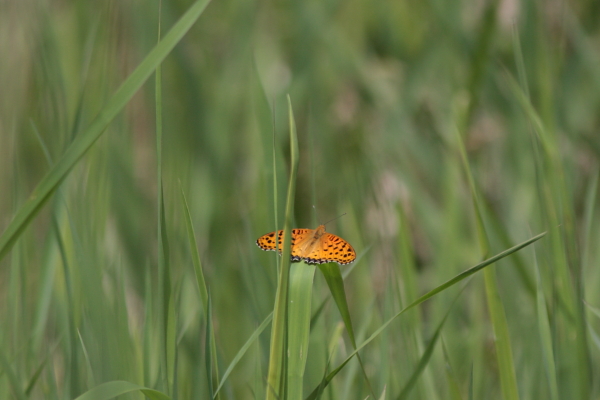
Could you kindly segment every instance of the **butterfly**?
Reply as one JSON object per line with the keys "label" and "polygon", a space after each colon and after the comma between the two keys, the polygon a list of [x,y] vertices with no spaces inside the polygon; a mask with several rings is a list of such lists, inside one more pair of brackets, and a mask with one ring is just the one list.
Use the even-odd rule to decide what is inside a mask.
{"label": "butterfly", "polygon": [[[291,229],[291,261],[298,261],[303,260],[308,263],[313,264],[320,264],[330,262],[336,262],[341,265],[352,263],[356,258],[356,253],[352,246],[346,241],[338,236],[325,232],[325,225],[320,225],[315,229]],[[256,243],[262,250],[269,251],[275,251],[277,242],[275,236],[277,233],[279,246],[278,247],[280,254],[283,247],[283,229],[276,232],[272,232],[262,236],[257,239]]]}

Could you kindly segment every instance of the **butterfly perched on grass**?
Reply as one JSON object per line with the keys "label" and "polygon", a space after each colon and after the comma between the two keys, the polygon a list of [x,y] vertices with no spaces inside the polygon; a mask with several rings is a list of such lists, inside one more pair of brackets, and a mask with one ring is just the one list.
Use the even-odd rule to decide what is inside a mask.
{"label": "butterfly perched on grass", "polygon": [[[352,263],[356,258],[356,253],[352,246],[346,241],[338,236],[325,231],[325,225],[320,225],[315,229],[291,229],[291,261],[297,261],[304,260],[305,262],[313,264],[320,264],[330,262],[336,262],[341,265]],[[283,230],[266,234],[257,239],[256,243],[262,250],[269,251],[275,251],[277,246],[276,235],[278,236],[279,252],[281,252],[283,247]]]}

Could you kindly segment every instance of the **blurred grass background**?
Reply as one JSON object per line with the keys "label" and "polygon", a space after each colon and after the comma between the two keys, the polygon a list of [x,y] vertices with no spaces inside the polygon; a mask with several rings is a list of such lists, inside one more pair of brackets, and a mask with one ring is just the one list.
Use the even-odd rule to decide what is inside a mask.
{"label": "blurred grass background", "polygon": [[[154,83],[149,80],[65,180],[0,264],[0,398],[72,399],[104,381],[124,380],[161,390],[175,398],[206,398],[205,311],[196,287],[178,182],[186,193],[211,303],[220,374],[273,307],[277,276],[274,253],[263,253],[253,244],[258,236],[275,229],[273,194],[273,128],[275,132],[281,224],[289,162],[286,93],[293,101],[300,147],[300,165],[296,193],[296,227],[309,228],[346,212],[326,228],[350,241],[361,257],[346,281],[346,293],[359,343],[410,301],[481,260],[475,216],[454,133],[459,129],[480,197],[493,255],[546,229],[550,234],[534,246],[497,263],[495,273],[508,324],[519,396],[524,399],[552,398],[552,380],[556,381],[559,398],[587,399],[600,397],[600,283],[596,186],[600,145],[600,3],[596,1],[361,1],[214,1],[162,65],[163,184],[177,344],[176,383],[165,383],[160,365],[158,306],[157,170]],[[26,0],[0,2],[0,232],[45,174],[157,41],[159,2]],[[453,308],[426,369],[408,399],[437,399],[503,398],[483,279],[476,274]],[[374,392],[397,399],[446,311],[451,294],[442,293],[395,322],[360,353]],[[319,385],[332,350],[331,369],[352,351],[348,338],[339,332],[340,314],[330,301],[312,325],[305,385],[306,394]],[[266,329],[226,380],[221,399],[264,398],[270,331]],[[325,389],[322,399],[364,399],[371,392],[354,360]],[[162,0],[162,25],[165,32],[191,4],[186,0]],[[313,308],[330,296],[322,275],[316,273]],[[549,363],[543,347],[545,314],[555,364]]]}

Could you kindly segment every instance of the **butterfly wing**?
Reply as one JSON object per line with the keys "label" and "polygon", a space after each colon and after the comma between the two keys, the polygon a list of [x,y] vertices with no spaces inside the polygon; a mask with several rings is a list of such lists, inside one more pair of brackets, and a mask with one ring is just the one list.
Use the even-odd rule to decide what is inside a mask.
{"label": "butterfly wing", "polygon": [[[269,251],[275,251],[278,242],[278,248],[281,253],[283,246],[283,238],[284,240],[283,230],[279,230],[277,233],[277,242],[275,237],[276,232],[269,233],[262,236],[257,239],[256,243],[262,250]],[[308,229],[292,229],[291,234],[292,260],[296,261],[300,259],[294,259],[295,256],[298,256],[298,250],[296,245],[304,240],[312,230]],[[293,251],[296,250],[296,253]]]}
{"label": "butterfly wing", "polygon": [[356,253],[352,246],[348,242],[336,235],[325,232],[320,241],[320,245],[311,252],[307,257],[305,262],[312,263],[317,263],[336,262],[341,265],[352,263],[356,258]]}
{"label": "butterfly wing", "polygon": [[[317,243],[313,243],[314,239],[315,230],[309,229],[292,229],[291,248],[291,261],[298,261],[303,260],[308,263],[317,264],[332,262],[336,262],[341,265],[349,264],[356,259],[356,252],[348,242],[336,235],[325,232],[319,239]],[[283,244],[283,230],[266,234],[258,238],[256,243],[262,250],[269,251],[275,251],[277,246],[276,237],[277,232],[278,248],[281,253]]]}

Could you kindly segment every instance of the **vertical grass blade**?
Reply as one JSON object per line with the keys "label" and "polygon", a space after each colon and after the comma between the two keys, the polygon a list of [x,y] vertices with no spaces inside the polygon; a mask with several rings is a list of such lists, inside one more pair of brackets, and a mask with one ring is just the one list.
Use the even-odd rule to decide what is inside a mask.
{"label": "vertical grass blade", "polygon": [[212,362],[211,337],[213,336],[212,319],[212,312],[211,299],[209,294],[208,299],[206,319],[205,344],[204,348],[205,354],[205,363],[207,378],[208,398],[211,399],[215,397],[215,394],[213,389]]}
{"label": "vertical grass blade", "polygon": [[[181,196],[185,217],[184,216],[187,234],[196,281],[196,284],[201,302],[201,308],[204,312],[205,317],[208,318],[208,291],[198,250],[195,231],[193,227],[191,216],[185,194],[180,183]],[[216,347],[216,343],[214,335],[214,330],[211,330],[211,353],[212,361],[211,361],[214,373],[213,377],[216,384],[221,387],[219,374],[217,352]],[[215,393],[216,395],[218,392],[218,388]]]}
{"label": "vertical grass blade", "polygon": [[594,215],[594,206],[596,203],[598,184],[600,171],[597,167],[591,176],[591,179],[587,191],[585,199],[584,218],[583,240],[582,259],[582,265],[586,266],[590,265],[590,258],[592,242],[591,234]]}
{"label": "vertical grass blade", "polygon": [[22,388],[21,387],[21,382],[17,379],[17,375],[6,357],[5,353],[0,348],[0,365],[4,373],[6,374],[14,396],[18,400],[26,400],[27,398]]}
{"label": "vertical grass blade", "polygon": [[[164,197],[163,193],[162,174],[162,106],[161,63],[156,66],[155,74],[156,140],[157,168],[157,225],[158,247],[158,273],[160,308],[160,326],[161,338],[160,342],[161,350],[161,364],[162,382],[167,393],[170,393],[170,352],[171,344],[169,338],[170,319],[174,316],[170,313],[171,295],[171,284],[169,262],[169,253],[167,233],[165,227]],[[159,11],[158,35],[160,40],[160,9]]]}
{"label": "vertical grass blade", "polygon": [[451,400],[463,400],[457,378],[453,368],[452,367],[450,359],[443,337],[442,338],[442,347],[444,358],[445,365],[445,369],[450,395]]}
{"label": "vertical grass blade", "polygon": [[560,310],[566,315],[556,314],[556,326],[565,329],[564,340],[559,341],[556,351],[559,370],[564,370],[561,388],[575,398],[590,398],[592,374],[589,358],[589,349],[587,341],[585,314],[581,300],[585,296],[583,282],[583,273],[581,253],[577,243],[578,237],[575,226],[575,206],[570,195],[569,184],[566,177],[566,170],[561,153],[561,143],[554,130],[550,129],[540,116],[527,95],[526,90],[522,89],[512,76],[507,74],[507,82],[511,93],[518,102],[534,129],[533,145],[535,149],[539,140],[543,151],[535,152],[536,174],[538,178],[537,193],[540,205],[540,217],[552,230],[552,245],[546,248],[551,254],[549,258],[550,266],[547,279],[552,284],[556,297],[566,306]]}
{"label": "vertical grass blade", "polygon": [[288,321],[288,389],[287,391],[289,400],[301,400],[304,374],[308,352],[308,348],[310,329],[311,303],[313,281],[316,268],[315,264],[307,264],[303,262],[292,264],[290,271]]}
{"label": "vertical grass blade", "polygon": [[[504,307],[500,298],[498,291],[494,268],[484,270],[484,275],[486,294],[493,330],[502,391],[504,400],[519,400],[518,390],[510,340]],[[482,209],[478,199],[477,190],[471,171],[463,141],[460,133],[456,129],[456,136],[464,170],[469,183],[474,212],[476,216],[477,230],[481,253],[485,258],[489,251],[489,239],[483,221],[481,213]]]}
{"label": "vertical grass blade", "polygon": [[486,294],[490,316],[494,333],[494,341],[496,348],[496,353],[503,396],[504,400],[518,400],[519,398],[509,333],[504,308],[498,292],[494,269],[484,271]]}
{"label": "vertical grass blade", "polygon": [[71,170],[102,134],[108,125],[124,107],[162,61],[182,38],[200,16],[210,0],[197,0],[173,27],[161,42],[156,45],[153,49],[130,75],[102,109],[98,115],[86,129],[79,133],[74,141],[35,188],[27,201],[21,206],[8,226],[0,237],[0,260],[4,257],[24,230],[37,214],[59,185]]}
{"label": "vertical grass blade", "polygon": [[[272,164],[273,172],[273,207],[275,227],[275,231],[279,230],[278,220],[279,216],[278,209],[278,191],[277,168],[277,164],[276,137],[276,132],[275,109],[275,103],[273,103],[273,108],[272,113],[273,117],[272,128],[273,129],[272,156],[273,166]],[[281,270],[280,260],[276,256],[277,273],[280,274]],[[279,248],[279,238],[276,234],[275,239],[276,248]],[[295,130],[295,124],[294,127]]]}
{"label": "vertical grass blade", "polygon": [[540,343],[544,360],[544,365],[549,387],[550,396],[551,400],[559,400],[559,394],[554,356],[552,334],[548,317],[548,313],[545,296],[543,291],[542,282],[534,246],[533,248],[537,287],[536,306],[539,333],[540,337]]}
{"label": "vertical grass blade", "polygon": [[146,267],[144,275],[144,317],[145,321],[143,329],[143,356],[144,362],[143,371],[144,385],[146,386],[153,387],[156,379],[157,362],[156,358],[154,335],[153,325],[151,322],[153,319],[155,307],[154,296],[152,296],[153,291],[151,275],[151,271],[149,267]]}
{"label": "vertical grass blade", "polygon": [[[400,308],[411,302],[418,297],[417,291],[418,287],[418,271],[415,262],[415,256],[414,245],[404,204],[400,203],[397,208],[399,216],[399,232],[398,251],[399,261],[397,262],[398,276],[402,278],[398,280],[397,285],[401,286],[402,290],[399,290],[398,297],[401,301]],[[406,315],[407,323],[407,342],[412,343],[407,350],[407,357],[412,360],[417,358],[423,351],[422,327],[421,318],[418,310],[413,310]],[[423,379],[418,382],[419,386],[417,390],[430,400],[438,400],[439,398],[430,368],[423,371]]]}
{"label": "vertical grass blade", "polygon": [[474,398],[474,369],[472,364],[471,367],[469,379],[469,387],[468,398],[469,400],[473,400]]}
{"label": "vertical grass blade", "polygon": [[192,222],[187,200],[180,183],[181,194],[181,198],[183,206],[187,234],[190,251],[196,279],[196,284],[200,298],[202,302],[202,309],[205,310],[208,304],[208,293],[198,249],[195,231]]}
{"label": "vertical grass blade", "polygon": [[266,392],[267,400],[280,399],[284,391],[285,380],[283,375],[286,365],[287,330],[286,325],[290,261],[291,255],[291,228],[294,206],[294,202],[299,155],[298,144],[291,100],[288,95],[288,109],[290,128],[290,176],[288,186],[284,230],[284,239],[279,279],[276,294],[270,348],[268,374]]}

